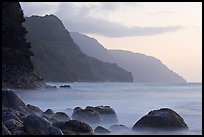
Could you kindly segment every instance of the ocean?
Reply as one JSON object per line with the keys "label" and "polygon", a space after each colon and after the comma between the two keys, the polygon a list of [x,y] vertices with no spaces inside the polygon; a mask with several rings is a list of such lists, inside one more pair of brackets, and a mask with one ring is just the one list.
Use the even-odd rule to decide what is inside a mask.
{"label": "ocean", "polygon": [[[44,111],[49,108],[53,109],[55,112],[62,111],[66,113],[71,117],[72,112],[75,107],[80,107],[84,108],[87,106],[96,106],[107,105],[112,107],[115,111],[119,120],[118,124],[124,125],[131,129],[136,122],[142,117],[152,110],[156,110],[162,108],[168,108],[172,109],[178,113],[184,120],[190,129],[186,131],[153,132],[146,132],[124,131],[115,131],[110,134],[127,134],[131,135],[133,134],[137,135],[152,134],[156,135],[162,134],[169,135],[173,134],[174,135],[202,135],[202,83],[159,83],[120,83],[115,82],[111,83],[107,82],[103,83],[76,83],[47,83],[50,85],[54,85],[58,87],[57,89],[24,90],[14,90],[22,99],[26,104],[31,104],[37,106]],[[72,88],[59,88],[59,85],[69,84]],[[102,126],[108,129],[112,125],[104,124]],[[93,129],[97,126],[95,125],[91,125]]]}

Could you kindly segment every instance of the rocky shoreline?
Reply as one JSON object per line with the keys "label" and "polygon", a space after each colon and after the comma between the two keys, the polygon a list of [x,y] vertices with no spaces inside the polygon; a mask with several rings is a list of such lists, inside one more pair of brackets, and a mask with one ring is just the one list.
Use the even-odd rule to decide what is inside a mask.
{"label": "rocky shoreline", "polygon": [[[131,129],[123,125],[118,124],[118,120],[117,115],[113,108],[109,106],[88,106],[84,109],[79,107],[74,108],[72,115],[70,116],[63,112],[55,112],[51,109],[48,109],[44,112],[39,108],[30,104],[25,104],[18,95],[17,96],[13,90],[2,89],[2,135],[91,135],[110,134],[117,130],[122,131],[139,131],[161,130],[170,131],[175,130],[188,129],[187,125],[182,117],[174,111],[168,108],[164,108],[157,110],[150,111],[150,112],[135,123]],[[99,125],[107,122],[111,125],[109,129],[105,128]],[[90,124],[95,124],[97,125],[95,129],[91,128]]]}

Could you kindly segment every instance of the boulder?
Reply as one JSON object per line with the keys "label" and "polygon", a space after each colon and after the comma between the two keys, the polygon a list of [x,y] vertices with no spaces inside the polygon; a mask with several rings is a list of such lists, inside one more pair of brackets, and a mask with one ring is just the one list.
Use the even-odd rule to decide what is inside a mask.
{"label": "boulder", "polygon": [[65,121],[69,121],[70,119],[68,115],[66,113],[62,112],[57,112],[51,116],[57,120],[57,121],[61,121],[61,122]]}
{"label": "boulder", "polygon": [[64,134],[65,131],[66,132],[69,134],[93,134],[93,131],[91,127],[86,123],[75,120],[69,120],[71,121],[61,122],[56,122],[52,124],[54,126],[62,130]]}
{"label": "boulder", "polygon": [[64,135],[76,135],[76,132],[71,131],[70,127],[67,127],[65,122],[60,122],[56,121],[58,122],[53,122],[52,125],[58,128],[62,131]]}
{"label": "boulder", "polygon": [[69,85],[61,85],[60,88],[71,88],[71,86]]}
{"label": "boulder", "polygon": [[55,112],[51,109],[47,109],[46,111],[41,114],[42,115],[47,115],[47,116],[55,114],[53,113]]}
{"label": "boulder", "polygon": [[9,109],[5,109],[7,110],[3,110],[2,113],[2,121],[4,122],[11,119],[14,119],[20,122],[21,121],[17,115]]}
{"label": "boulder", "polygon": [[30,115],[26,117],[24,121],[24,128],[29,135],[63,135],[62,131],[58,128],[53,126],[44,118],[38,116]]}
{"label": "boulder", "polygon": [[28,104],[27,103],[27,108],[31,110],[36,113],[42,113],[43,111],[39,108],[35,106]]}
{"label": "boulder", "polygon": [[135,123],[132,129],[134,130],[143,129],[153,130],[157,129],[162,130],[173,130],[184,129],[188,129],[188,127],[184,120],[181,116],[171,109],[167,108],[162,108],[162,109],[150,111],[147,115],[143,116],[140,120]]}
{"label": "boulder", "polygon": [[95,111],[90,109],[83,109],[79,107],[76,107],[73,112],[72,115],[72,119],[81,121],[86,122],[92,124],[97,124],[101,122],[101,119],[98,112]]}
{"label": "boulder", "polygon": [[50,122],[50,123],[57,122],[59,121],[54,118],[46,115],[41,116]]}
{"label": "boulder", "polygon": [[17,110],[21,109],[19,110],[25,109],[27,108],[25,104],[17,94],[12,90],[6,89],[7,90],[2,89],[2,105],[4,105],[6,107],[12,108]]}
{"label": "boulder", "polygon": [[14,119],[10,119],[4,122],[5,125],[12,135],[23,135],[24,134],[23,125],[23,124],[19,122]]}
{"label": "boulder", "polygon": [[42,88],[49,89],[57,89],[57,86],[48,85],[44,85],[44,87]]}
{"label": "boulder", "polygon": [[109,106],[98,106],[94,107],[90,106],[88,106],[84,109],[87,110],[91,110],[95,112],[99,113],[99,115],[103,123],[110,123],[108,124],[113,123],[117,123],[118,121],[117,115],[116,114],[114,110],[114,109]]}
{"label": "boulder", "polygon": [[22,122],[27,115],[26,113],[12,109],[13,108],[2,107],[2,121],[5,122],[6,120],[13,119],[18,120],[16,121]]}
{"label": "boulder", "polygon": [[103,127],[99,126],[97,126],[94,130],[94,132],[99,133],[105,133],[103,134],[107,133],[109,133],[111,132],[107,129]]}

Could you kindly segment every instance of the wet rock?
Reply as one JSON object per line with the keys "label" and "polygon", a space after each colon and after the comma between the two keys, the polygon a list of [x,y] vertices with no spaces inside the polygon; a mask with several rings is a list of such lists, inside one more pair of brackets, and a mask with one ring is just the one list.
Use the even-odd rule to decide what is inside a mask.
{"label": "wet rock", "polygon": [[43,115],[42,117],[49,121],[51,123],[58,122],[58,120],[56,120],[56,119],[49,116]]}
{"label": "wet rock", "polygon": [[57,87],[56,86],[48,85],[44,85],[43,89],[44,88],[49,89],[56,89]]}
{"label": "wet rock", "polygon": [[102,121],[102,122],[107,123],[117,123],[118,121],[117,115],[116,114],[114,110],[114,109],[109,106],[98,106],[94,107],[90,106],[88,106],[87,105],[86,110],[91,110],[95,112],[98,112],[100,117]]}
{"label": "wet rock", "polygon": [[65,121],[69,121],[70,119],[68,115],[66,113],[62,112],[57,112],[51,116],[57,120],[57,121],[61,121],[61,122]]}
{"label": "wet rock", "polygon": [[2,121],[2,135],[11,135],[11,133],[10,132],[4,124]]}
{"label": "wet rock", "polygon": [[157,129],[164,130],[173,130],[184,129],[188,129],[188,127],[184,120],[181,116],[171,109],[167,108],[163,108],[159,110],[154,110],[150,112],[146,115],[142,117],[139,121],[136,122],[132,129],[134,130],[143,129],[153,130]]}
{"label": "wet rock", "polygon": [[72,118],[75,120],[83,121],[84,122],[91,123],[92,125],[92,123],[96,124],[101,122],[101,119],[98,112],[94,111],[90,109],[83,109],[79,107],[76,107],[73,112],[72,114]]}
{"label": "wet rock", "polygon": [[81,134],[68,130],[62,130],[63,134],[66,135],[79,135]]}
{"label": "wet rock", "polygon": [[62,131],[64,135],[76,135],[76,132],[71,131],[70,127],[67,127],[65,122],[53,122],[52,125],[58,128]]}
{"label": "wet rock", "polygon": [[60,88],[71,88],[71,86],[69,85],[61,85]]}
{"label": "wet rock", "polygon": [[4,122],[5,125],[12,135],[22,135],[24,133],[23,128],[23,124],[19,122],[14,119],[10,119]]}
{"label": "wet rock", "polygon": [[47,116],[52,115],[54,114],[54,111],[51,109],[47,109],[46,111],[41,114],[44,115],[49,115]]}
{"label": "wet rock", "polygon": [[61,130],[53,126],[44,118],[36,116],[30,115],[29,116],[28,115],[24,121],[24,127],[26,131],[29,135],[61,135],[63,134]]}
{"label": "wet rock", "polygon": [[57,127],[63,131],[64,132],[66,132],[72,134],[93,134],[93,131],[91,127],[86,123],[75,120],[69,120],[71,121],[61,122],[56,122],[52,124],[53,126]]}
{"label": "wet rock", "polygon": [[123,125],[119,124],[120,125],[112,125],[110,128],[111,131],[124,131],[131,130],[129,128]]}
{"label": "wet rock", "polygon": [[86,123],[75,120],[72,120],[65,122],[68,127],[70,127],[71,131],[73,131],[81,133],[92,133],[93,131],[91,127]]}
{"label": "wet rock", "polygon": [[31,110],[36,113],[42,113],[43,111],[39,108],[35,106],[28,104],[27,103],[27,108]]}
{"label": "wet rock", "polygon": [[94,132],[99,133],[109,133],[111,132],[107,129],[103,127],[99,126],[97,126],[94,130]]}
{"label": "wet rock", "polygon": [[13,91],[8,89],[4,90],[2,88],[2,105],[4,105],[6,107],[12,108],[18,110],[18,109],[22,110],[20,109],[25,109],[27,108],[25,104],[17,94]]}
{"label": "wet rock", "polygon": [[21,121],[17,115],[16,113],[20,113],[17,111],[16,112],[12,109],[4,107],[2,110],[2,121],[4,122],[10,119],[14,119],[20,122]]}
{"label": "wet rock", "polygon": [[5,107],[3,107],[2,110],[2,121],[4,122],[10,119],[14,119],[18,121],[18,122],[22,122],[27,115],[27,114],[13,109]]}

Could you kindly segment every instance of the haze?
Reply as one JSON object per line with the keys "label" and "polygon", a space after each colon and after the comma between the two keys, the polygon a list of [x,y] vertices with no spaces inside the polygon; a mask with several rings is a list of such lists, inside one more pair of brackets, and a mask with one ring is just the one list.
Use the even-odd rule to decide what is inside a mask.
{"label": "haze", "polygon": [[202,82],[202,6],[202,2],[162,2],[153,2],[155,3],[147,2],[143,3],[139,2],[102,2],[104,3],[96,2],[39,2],[20,2],[25,16],[38,15],[43,16],[47,14],[53,14],[59,17],[68,30],[82,33],[95,38],[107,49],[121,49],[153,56],[159,59],[172,70],[182,76],[189,82]]}

